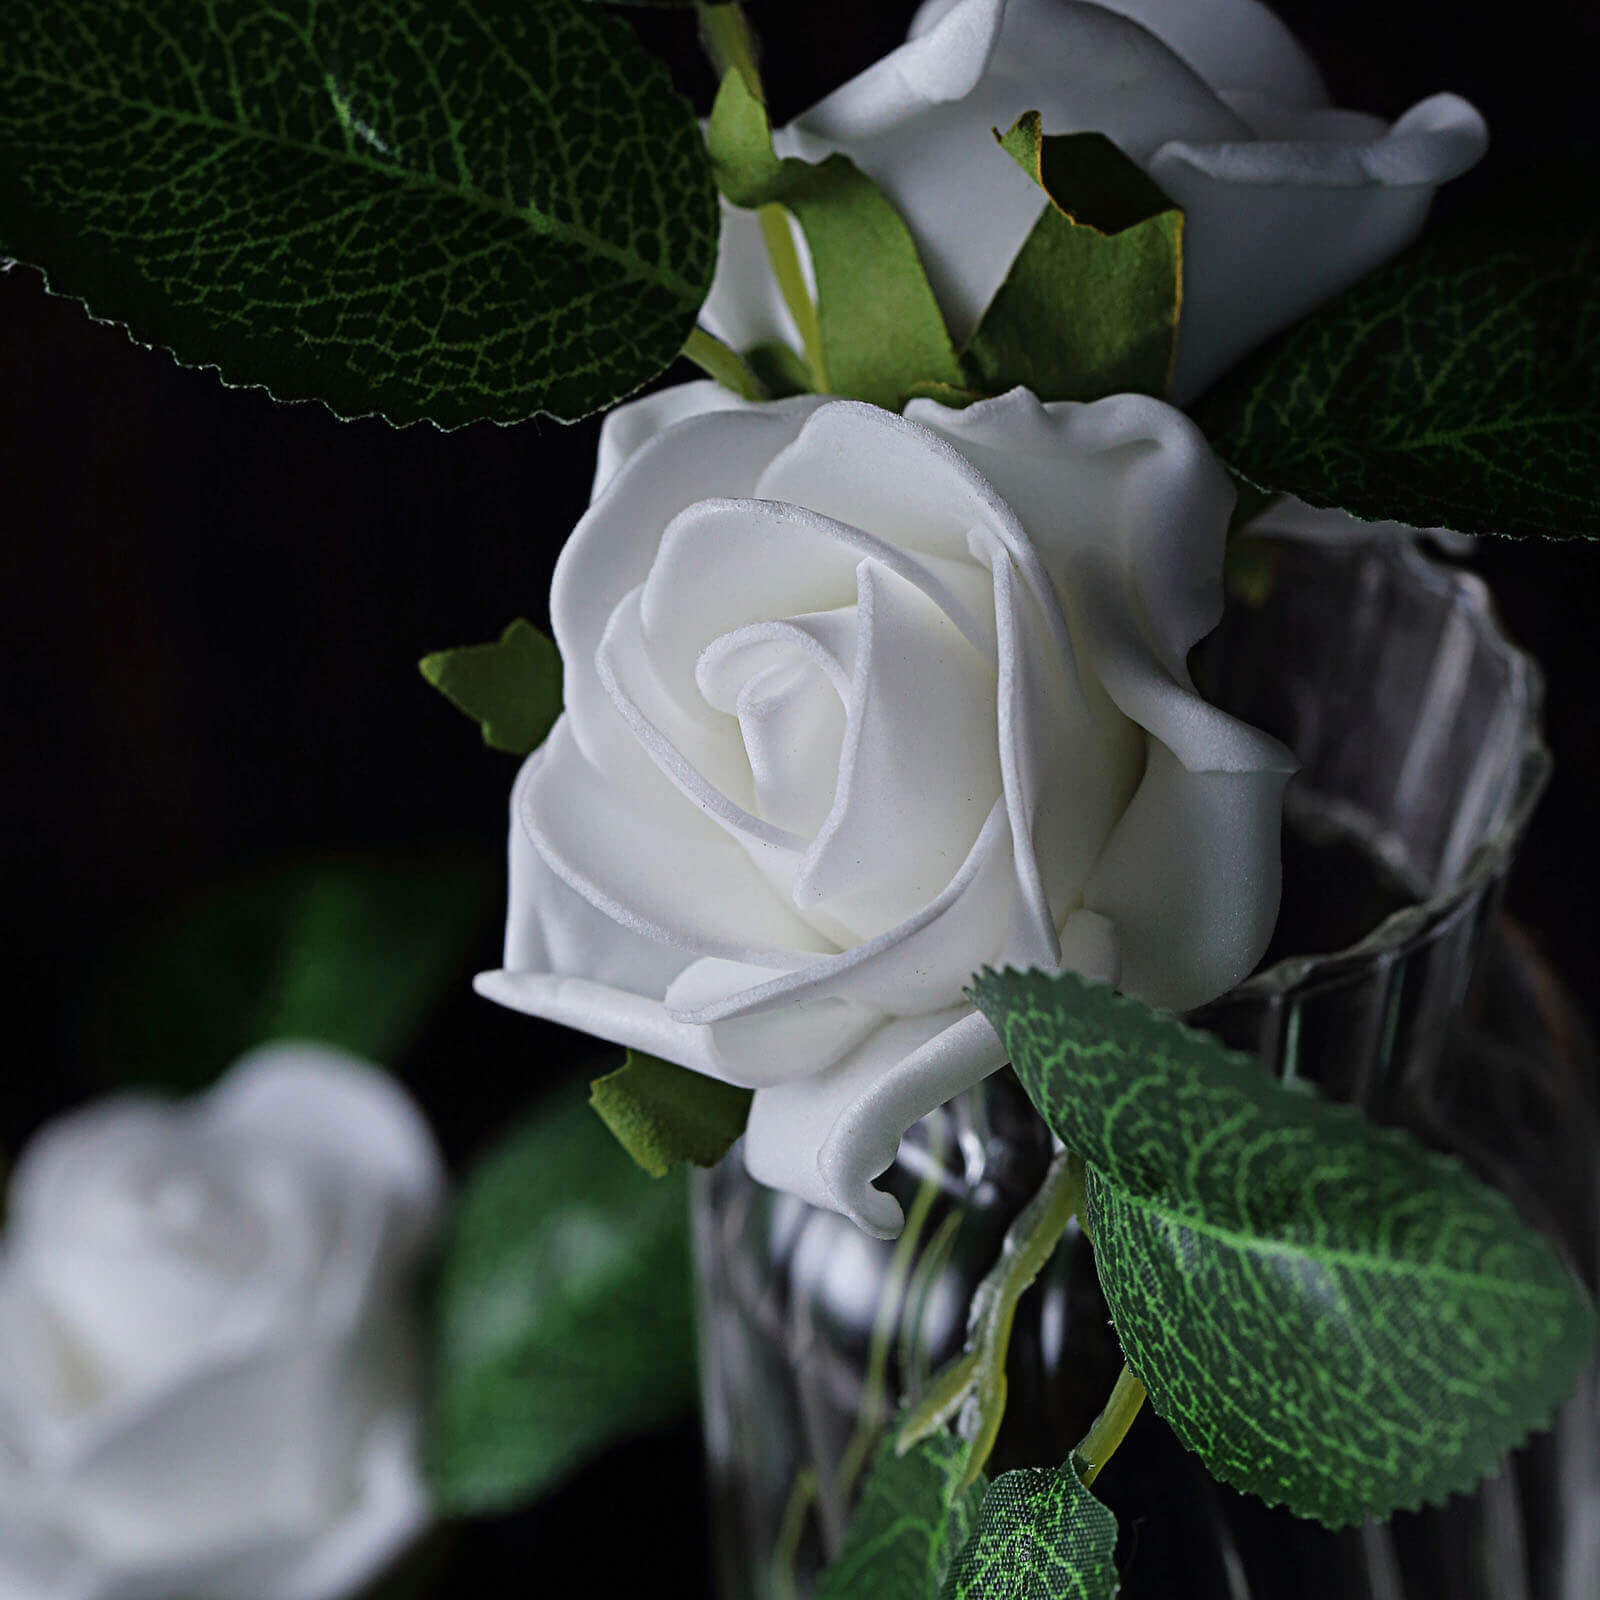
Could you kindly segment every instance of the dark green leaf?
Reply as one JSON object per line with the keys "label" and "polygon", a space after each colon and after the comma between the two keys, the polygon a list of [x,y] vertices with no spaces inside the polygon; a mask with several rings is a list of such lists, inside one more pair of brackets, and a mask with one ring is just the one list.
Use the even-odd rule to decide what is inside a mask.
{"label": "dark green leaf", "polygon": [[715,1165],[744,1131],[753,1092],[726,1084],[640,1052],[629,1051],[624,1066],[592,1083],[590,1097],[593,1108],[636,1163],[654,1177],[662,1177],[675,1167],[687,1162],[704,1168]]}
{"label": "dark green leaf", "polygon": [[384,1064],[396,1064],[433,1010],[470,965],[473,939],[496,905],[503,868],[475,851],[411,847],[402,852],[272,862],[210,891],[121,939],[83,1000],[78,1044],[97,1073],[179,1089],[193,1089],[210,1081],[244,1049],[276,1037],[322,1039]]}
{"label": "dark green leaf", "polygon": [[1070,1465],[1052,1469],[1028,1468],[1003,1474],[989,1486],[970,1537],[946,1580],[940,1600],[1114,1600],[1120,1586],[1114,1558],[1118,1529],[1113,1514],[1086,1488]]}
{"label": "dark green leaf", "polygon": [[1137,391],[1163,397],[1168,393],[1175,355],[1181,294],[1182,214],[1137,165],[1100,133],[1044,137],[1039,113],[1028,112],[999,141],[1050,198],[972,337],[964,358],[974,379],[993,394],[1023,383],[1045,400],[1090,400],[1114,393]]}
{"label": "dark green leaf", "polygon": [[892,1428],[876,1454],[839,1554],[820,1579],[816,1600],[929,1600],[939,1595],[950,1566],[965,1541],[983,1498],[985,1484],[981,1477],[965,1492],[960,1486],[968,1454],[966,1445],[943,1431],[925,1439],[903,1455],[896,1454],[896,1429]]}
{"label": "dark green leaf", "polygon": [[686,1189],[681,1179],[655,1184],[627,1160],[577,1091],[562,1091],[478,1164],[460,1195],[446,1244],[438,1297],[429,1470],[440,1510],[450,1514],[510,1507],[544,1492],[611,1443],[668,1421],[694,1403],[695,1368]]}
{"label": "dark green leaf", "polygon": [[793,214],[805,235],[817,281],[817,308],[826,391],[898,409],[914,386],[927,382],[961,385],[962,376],[952,343],[906,225],[875,184],[841,153],[814,165],[793,157],[780,160],[773,151],[766,111],[738,69],[725,74],[707,133],[716,181],[733,204],[752,209],[779,204]]}
{"label": "dark green leaf", "polygon": [[754,346],[743,353],[744,360],[762,384],[770,398],[782,398],[810,391],[811,377],[804,359],[787,344],[779,339]]}
{"label": "dark green leaf", "polygon": [[1052,1128],[1089,1166],[1089,1219],[1102,1286],[1129,1363],[1174,1431],[1222,1480],[1335,1526],[1390,1514],[1465,1490],[1551,1415],[1593,1350],[1596,1317],[1578,1282],[1501,1195],[1397,1130],[1376,1128],[1353,1109],[1283,1088],[1254,1061],[1163,1015],[1069,974],[983,973],[973,997],[1001,1034],[1018,1077]]}
{"label": "dark green leaf", "polygon": [[1594,209],[1567,199],[1534,224],[1479,222],[1446,228],[1281,336],[1205,395],[1194,413],[1226,461],[1262,488],[1289,491],[1316,506],[1337,506],[1364,518],[1485,534],[1600,537],[1600,223]]}
{"label": "dark green leaf", "polygon": [[432,653],[418,664],[423,677],[459,709],[480,723],[484,742],[493,748],[517,755],[526,755],[541,744],[562,710],[562,664],[555,644],[526,620],[518,619],[506,627],[498,641]]}
{"label": "dark green leaf", "polygon": [[379,412],[398,425],[426,418],[447,427],[482,418],[514,423],[540,410],[575,419],[633,391],[674,360],[695,320],[713,269],[718,218],[694,115],[626,24],[576,0],[354,0],[334,5],[311,0],[33,0],[8,9],[0,68],[0,251],[44,267],[53,288],[191,363],[216,366],[228,383],[265,386],[280,399],[320,398],[342,417]]}

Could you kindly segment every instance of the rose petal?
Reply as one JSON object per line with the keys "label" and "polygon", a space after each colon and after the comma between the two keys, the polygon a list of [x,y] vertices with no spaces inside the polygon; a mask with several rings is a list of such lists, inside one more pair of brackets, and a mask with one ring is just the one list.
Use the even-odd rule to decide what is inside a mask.
{"label": "rose petal", "polygon": [[[639,937],[701,954],[782,966],[796,951],[825,950],[831,945],[773,891],[739,841],[690,803],[648,762],[649,781],[621,787],[590,765],[577,745],[568,715],[562,716],[542,748],[528,759],[514,795],[515,819],[549,867],[597,910]],[[690,885],[716,885],[714,894],[685,894]]]}
{"label": "rose petal", "polygon": [[756,1181],[794,1193],[811,1203],[839,1211],[876,1236],[893,1238],[904,1224],[900,1204],[871,1182],[892,1164],[905,1130],[947,1100],[969,1088],[1005,1062],[1005,1050],[983,1016],[965,1006],[934,1014],[890,1021],[826,1073],[756,1091],[743,1143],[745,1164]]}
{"label": "rose petal", "polygon": [[693,416],[649,438],[626,457],[563,546],[553,578],[550,605],[553,632],[564,662],[563,704],[579,725],[578,741],[589,761],[604,764],[609,738],[627,747],[632,742],[615,717],[591,667],[609,616],[623,596],[643,582],[656,555],[662,529],[676,513],[707,496],[749,494],[763,469],[796,435],[805,417],[824,403],[818,396],[804,396],[784,401]]}
{"label": "rose petal", "polygon": [[[659,433],[691,418],[718,412],[742,412],[758,409],[757,405],[710,378],[670,386],[620,405],[607,412],[601,425],[591,502],[597,499],[629,458]],[[738,281],[774,284],[771,271],[745,268]]]}
{"label": "rose petal", "polygon": [[[807,852],[793,887],[797,906],[817,907],[867,940],[892,928],[935,897],[968,853],[1002,785],[995,736],[994,670],[928,596],[870,558],[857,567],[858,641],[836,796],[829,816]],[[937,738],[929,737],[928,706],[937,707]]]}
{"label": "rose petal", "polygon": [[992,624],[975,616],[966,601],[945,581],[939,566],[801,499],[765,493],[760,500],[707,499],[678,515],[667,527],[640,601],[641,630],[646,650],[666,692],[690,715],[710,716],[696,674],[700,655],[719,638],[749,625],[849,607],[856,603],[856,565],[870,556],[925,592],[980,649],[992,649]]}
{"label": "rose petal", "polygon": [[[1290,106],[1313,107],[1325,104],[1328,97],[1317,68],[1285,24],[1260,0],[1091,0],[1096,5],[1122,15],[1144,27],[1216,90],[1252,90]],[[1039,27],[1059,27],[1060,0],[1011,0],[1013,7],[1023,6]],[[1020,14],[1014,23],[1018,40],[1028,40],[1031,30]]]}
{"label": "rose petal", "polygon": [[998,959],[1004,951],[1017,889],[1011,837],[1003,798],[996,801],[968,856],[942,892],[902,923],[841,953],[790,966],[768,981],[684,1016],[684,1020],[703,1024],[780,1008],[801,998],[824,993],[841,995],[888,1012],[903,1014],[943,1009],[956,1001],[976,966]]}
{"label": "rose petal", "polygon": [[378,1420],[368,1432],[357,1473],[356,1498],[322,1535],[264,1579],[257,1591],[260,1600],[339,1600],[358,1591],[366,1578],[381,1571],[410,1546],[431,1520],[427,1487],[421,1474],[417,1419],[408,1407]]}
{"label": "rose petal", "polygon": [[1283,790],[1290,773],[1283,769],[1190,772],[1163,746],[1152,741],[1144,780],[1110,839],[1085,891],[1085,905],[1109,919],[1116,928],[1123,990],[1155,1006],[1179,1012],[1211,1000],[1246,976],[1265,950],[1277,917],[1281,884],[1279,833]]}
{"label": "rose petal", "polygon": [[1398,253],[1421,229],[1436,186],[1474,166],[1488,145],[1482,116],[1455,95],[1438,95],[1417,105],[1380,137],[1360,142],[1311,138],[1214,144],[1185,139],[1164,145],[1149,164],[1152,177],[1185,212],[1184,303],[1173,397],[1182,405],[1195,397],[1243,353]]}
{"label": "rose petal", "polygon": [[431,1131],[416,1104],[394,1078],[344,1050],[316,1043],[271,1043],[246,1053],[195,1109],[200,1122],[226,1140],[245,1139],[292,1161],[309,1161],[323,1168],[341,1187],[366,1189],[394,1210],[416,1246],[424,1241],[442,1206],[445,1183],[443,1161]]}

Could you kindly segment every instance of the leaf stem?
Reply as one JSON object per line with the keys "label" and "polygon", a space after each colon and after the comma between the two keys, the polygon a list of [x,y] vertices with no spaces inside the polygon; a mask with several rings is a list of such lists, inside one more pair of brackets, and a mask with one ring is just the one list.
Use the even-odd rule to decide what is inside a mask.
{"label": "leaf stem", "polygon": [[957,1430],[971,1445],[960,1489],[975,1483],[993,1449],[1005,1411],[1007,1388],[1005,1367],[1017,1304],[1049,1259],[1077,1211],[1083,1192],[1083,1165],[1071,1152],[1062,1150],[1053,1160],[1039,1189],[1007,1232],[998,1261],[975,1291],[969,1318],[966,1354],[937,1377],[902,1428],[896,1448],[903,1453],[955,1417]]}
{"label": "leaf stem", "polygon": [[870,1340],[867,1372],[856,1428],[838,1463],[833,1490],[841,1505],[846,1502],[881,1430],[880,1413],[885,1407],[888,1361],[896,1326],[908,1301],[908,1286],[928,1217],[940,1190],[940,1167],[945,1151],[943,1134],[936,1123],[927,1147],[931,1166],[913,1197],[902,1234],[896,1244],[885,1279]]}
{"label": "leaf stem", "polygon": [[1143,1406],[1148,1391],[1125,1362],[1105,1406],[1085,1437],[1072,1453],[1072,1464],[1085,1487],[1090,1487],[1120,1445]]}
{"label": "leaf stem", "polygon": [[682,353],[715,380],[747,400],[760,401],[769,398],[766,389],[754,372],[737,352],[698,323],[690,332]]}
{"label": "leaf stem", "polygon": [[804,356],[816,393],[827,393],[828,381],[822,346],[819,315],[808,286],[794,239],[788,211],[782,205],[772,204],[760,208],[757,213],[764,241],[776,280],[800,335]]}

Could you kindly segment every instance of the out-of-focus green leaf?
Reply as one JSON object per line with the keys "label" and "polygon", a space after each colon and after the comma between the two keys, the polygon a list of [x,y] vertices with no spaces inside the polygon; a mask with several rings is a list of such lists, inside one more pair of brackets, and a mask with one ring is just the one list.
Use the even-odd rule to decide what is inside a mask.
{"label": "out-of-focus green leaf", "polygon": [[292,857],[263,865],[133,929],[117,941],[81,1001],[78,1046],[96,1075],[189,1091],[210,1081],[240,1053],[265,1040],[290,1036],[323,1040],[389,1066],[395,1064],[454,982],[464,980],[474,938],[496,907],[502,869],[486,851],[435,846],[312,858]]}
{"label": "out-of-focus green leaf", "polygon": [[562,1090],[494,1148],[468,1176],[449,1229],[438,1289],[428,1468],[439,1508],[455,1514],[503,1509],[535,1498],[615,1441],[668,1421],[694,1404],[695,1364],[687,1200],[682,1174],[655,1183],[628,1160],[577,1090]]}

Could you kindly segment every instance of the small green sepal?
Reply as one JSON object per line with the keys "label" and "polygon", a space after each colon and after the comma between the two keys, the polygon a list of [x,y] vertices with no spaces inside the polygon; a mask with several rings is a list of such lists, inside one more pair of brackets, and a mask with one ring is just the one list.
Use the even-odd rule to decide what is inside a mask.
{"label": "small green sepal", "polygon": [[484,743],[492,748],[516,755],[527,755],[542,743],[562,710],[562,671],[559,651],[547,635],[526,620],[519,619],[508,625],[497,641],[434,652],[418,663],[423,677],[461,711],[480,724]]}
{"label": "small green sepal", "polygon": [[1182,213],[1132,160],[1099,132],[1045,137],[1039,112],[1027,112],[1004,134],[994,131],[1001,146],[1048,196],[1046,205],[974,333],[963,358],[974,383],[993,394],[1022,383],[1044,400],[1093,400],[1113,393],[1140,392],[1164,398],[1171,388],[1182,296]]}
{"label": "small green sepal", "polygon": [[629,1050],[624,1066],[592,1082],[590,1096],[592,1107],[634,1161],[653,1177],[663,1177],[678,1165],[714,1166],[744,1131],[753,1092],[727,1084],[644,1053]]}

